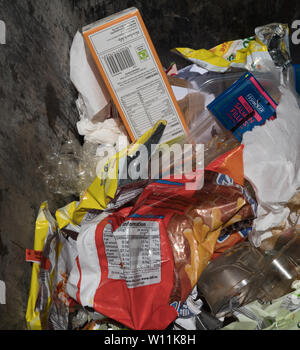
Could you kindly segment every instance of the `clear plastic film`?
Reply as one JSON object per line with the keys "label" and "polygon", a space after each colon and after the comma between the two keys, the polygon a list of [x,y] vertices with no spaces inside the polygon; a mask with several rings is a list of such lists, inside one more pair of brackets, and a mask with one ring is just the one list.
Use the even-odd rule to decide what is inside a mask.
{"label": "clear plastic film", "polygon": [[47,155],[45,161],[39,166],[39,170],[42,174],[44,180],[50,192],[61,195],[66,196],[78,194],[79,166],[81,158],[81,154],[82,150],[79,144],[71,139],[66,141],[56,150],[54,152]]}
{"label": "clear plastic film", "polygon": [[[200,168],[208,165],[219,156],[237,147],[240,143],[232,133],[224,127],[207,107],[212,102],[229,88],[240,78],[246,73],[243,69],[237,72],[227,72],[222,74],[209,72],[202,75],[191,75],[184,79],[174,77],[170,78],[170,83],[174,86],[184,87],[187,93],[183,98],[179,100],[179,104],[188,126],[189,130],[186,136],[176,141],[183,147],[185,145],[202,145],[203,149],[203,159],[197,160],[194,153],[193,158],[194,166]],[[282,71],[275,69],[268,72],[256,72],[252,74],[275,102],[278,103],[281,97],[280,86],[282,79]],[[173,159],[174,169],[178,170],[175,165],[180,163],[180,157],[177,151],[178,157]]]}
{"label": "clear plastic film", "polygon": [[291,59],[289,49],[289,29],[287,24],[276,23],[272,23],[264,26],[258,27],[255,29],[255,33],[258,39],[267,46],[268,50],[273,61],[276,67],[280,67],[284,69],[288,67],[291,63]]}
{"label": "clear plastic film", "polygon": [[[234,84],[236,81],[244,75],[246,71],[241,71],[236,73],[212,74],[208,73],[208,74],[195,79],[189,82],[189,86],[190,106],[192,106],[194,111],[190,126],[191,134],[190,138],[198,142],[202,142],[208,145],[215,136],[219,137],[223,141],[232,138],[224,128],[207,108],[207,106]],[[265,73],[254,73],[253,75],[275,102],[278,103],[281,97],[280,88],[279,90],[281,73],[275,69],[274,71]],[[206,96],[205,103],[203,104],[200,99],[195,98],[195,96],[202,96]]]}
{"label": "clear plastic film", "polygon": [[41,172],[50,192],[61,195],[65,197],[72,195],[79,197],[91,184],[109,158],[116,154],[117,150],[117,144],[100,144],[86,141],[82,146],[70,139],[61,145],[60,149],[51,154],[47,155],[45,162],[39,167],[39,171]]}
{"label": "clear plastic film", "polygon": [[291,291],[293,282],[300,278],[300,233],[299,228],[294,227],[282,233],[271,249],[264,250],[256,248],[248,242],[235,246],[211,262],[198,281],[198,289],[201,296],[203,296],[209,305],[213,314],[218,315],[230,314],[235,308],[246,305],[255,300],[265,303],[269,302],[282,296]]}
{"label": "clear plastic film", "polygon": [[239,308],[235,308],[234,315],[238,321],[230,323],[221,330],[295,330],[299,330],[300,322],[300,285],[299,281],[295,281],[293,284],[294,291],[272,301],[272,303],[265,305],[256,301]]}

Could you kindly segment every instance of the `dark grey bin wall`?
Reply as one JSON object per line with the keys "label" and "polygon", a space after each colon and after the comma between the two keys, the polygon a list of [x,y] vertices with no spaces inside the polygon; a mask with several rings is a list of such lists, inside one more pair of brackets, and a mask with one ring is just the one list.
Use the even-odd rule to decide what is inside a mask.
{"label": "dark grey bin wall", "polygon": [[[48,153],[53,151],[66,137],[72,137],[80,142],[75,126],[78,116],[74,103],[76,93],[69,79],[69,53],[71,42],[78,28],[113,13],[134,5],[140,9],[153,40],[164,65],[168,65],[175,58],[180,67],[187,63],[169,54],[169,49],[178,46],[189,46],[193,48],[209,48],[223,41],[247,37],[253,34],[256,26],[278,21],[290,24],[296,19],[300,19],[300,0],[257,1],[253,0],[140,0],[133,1],[117,0],[0,0],[0,19],[6,23],[7,33],[7,45],[0,45],[0,166],[1,170],[0,183],[0,279],[6,283],[7,291],[7,305],[0,305],[0,329],[25,329],[25,314],[31,275],[31,265],[25,262],[25,248],[33,248],[35,219],[41,202],[48,200],[52,211],[67,203],[65,199],[54,197],[48,190],[36,169]],[[292,46],[294,61],[299,64],[300,56],[296,46]]]}

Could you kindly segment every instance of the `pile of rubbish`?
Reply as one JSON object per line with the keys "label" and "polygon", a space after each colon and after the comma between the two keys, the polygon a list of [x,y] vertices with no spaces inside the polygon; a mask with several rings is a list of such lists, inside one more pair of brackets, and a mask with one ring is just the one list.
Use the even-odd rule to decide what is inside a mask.
{"label": "pile of rubbish", "polygon": [[138,9],[131,8],[84,27],[75,35],[70,54],[70,78],[78,92],[77,106],[79,114],[77,128],[84,141],[81,146],[69,139],[40,166],[40,171],[50,190],[66,198],[71,195],[78,199],[50,214],[47,201],[41,204],[35,227],[34,248],[26,250],[26,262],[32,262],[32,277],[26,317],[28,329],[77,330],[167,330],[300,329],[300,113],[288,43],[289,31],[287,24],[275,23],[256,28],[254,36],[221,44],[209,50],[202,49],[176,48],[171,50],[186,58],[187,66],[178,70],[175,62],[166,68],[162,66]]}

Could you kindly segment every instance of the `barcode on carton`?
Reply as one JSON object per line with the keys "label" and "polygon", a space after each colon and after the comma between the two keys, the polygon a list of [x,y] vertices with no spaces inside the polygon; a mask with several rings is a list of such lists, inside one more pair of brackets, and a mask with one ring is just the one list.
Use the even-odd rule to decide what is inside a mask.
{"label": "barcode on carton", "polygon": [[104,56],[104,59],[106,63],[109,68],[111,74],[114,75],[118,73],[134,66],[135,62],[133,58],[129,49],[130,48],[125,48],[123,49],[108,55]]}

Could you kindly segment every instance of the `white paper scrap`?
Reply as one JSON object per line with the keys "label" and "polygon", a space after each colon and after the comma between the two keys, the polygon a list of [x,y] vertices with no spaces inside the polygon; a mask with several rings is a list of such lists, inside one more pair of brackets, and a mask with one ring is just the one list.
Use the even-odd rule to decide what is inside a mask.
{"label": "white paper scrap", "polygon": [[102,110],[103,110],[111,100],[106,87],[88,50],[86,49],[84,39],[81,33],[77,32],[73,40],[70,52],[70,78],[77,90],[81,99],[85,106],[86,117],[91,120]]}

